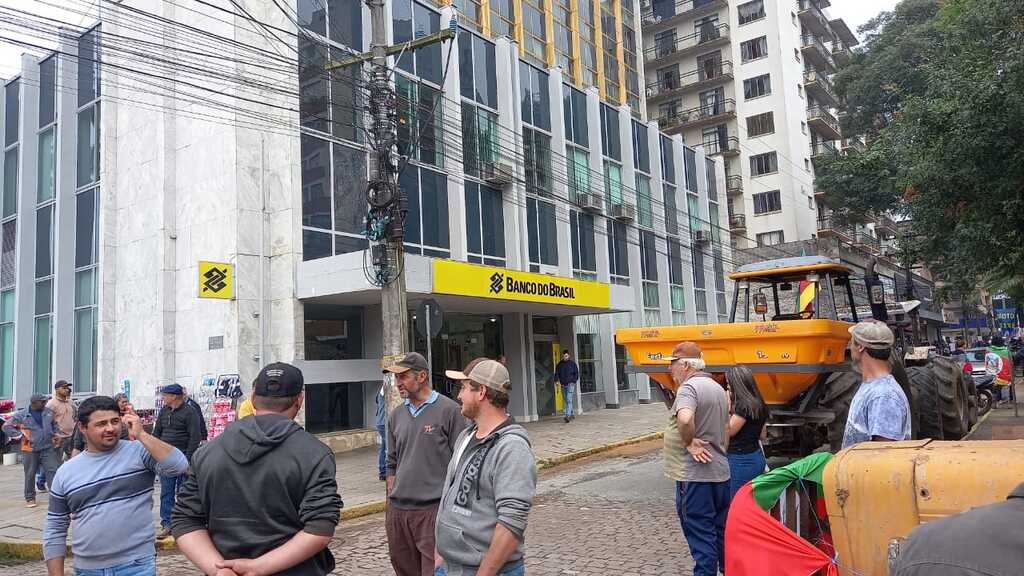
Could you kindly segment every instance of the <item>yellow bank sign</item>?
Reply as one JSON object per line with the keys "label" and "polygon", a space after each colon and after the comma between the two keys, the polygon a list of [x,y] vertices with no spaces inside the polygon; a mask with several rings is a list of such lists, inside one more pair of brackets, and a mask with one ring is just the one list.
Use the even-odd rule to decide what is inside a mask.
{"label": "yellow bank sign", "polygon": [[610,293],[608,284],[566,278],[446,260],[434,259],[433,264],[433,290],[438,293],[504,300],[557,304],[607,309],[610,305]]}

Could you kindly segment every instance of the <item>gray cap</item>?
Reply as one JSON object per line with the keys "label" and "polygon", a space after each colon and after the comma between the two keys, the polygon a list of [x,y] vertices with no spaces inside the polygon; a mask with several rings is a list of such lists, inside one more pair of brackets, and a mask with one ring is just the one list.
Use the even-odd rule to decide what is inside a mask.
{"label": "gray cap", "polygon": [[47,396],[43,394],[33,394],[30,398],[30,402],[44,401],[48,401],[48,396]]}
{"label": "gray cap", "polygon": [[861,322],[849,328],[849,331],[854,341],[867,348],[882,350],[892,348],[895,339],[892,330],[885,324],[881,322],[873,320]]}
{"label": "gray cap", "polygon": [[472,369],[467,376],[469,380],[478,383],[502,393],[508,393],[511,387],[509,372],[506,367],[497,361],[488,359],[481,362]]}

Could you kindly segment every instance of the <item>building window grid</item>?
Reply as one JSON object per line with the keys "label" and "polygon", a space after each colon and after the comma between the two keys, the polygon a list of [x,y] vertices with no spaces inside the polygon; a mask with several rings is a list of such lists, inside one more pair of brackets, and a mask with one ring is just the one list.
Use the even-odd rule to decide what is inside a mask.
{"label": "building window grid", "polygon": [[750,165],[750,172],[752,177],[774,173],[778,171],[777,153],[774,151],[764,153],[755,155],[749,157]]}
{"label": "building window grid", "polygon": [[651,190],[651,181],[650,177],[637,171],[635,175],[635,179],[637,202],[637,226],[648,228],[653,228],[654,223],[653,218],[653,202]]}
{"label": "building window grid", "polygon": [[542,63],[546,63],[546,47],[547,39],[545,17],[545,10],[543,1],[531,0],[521,0],[523,23],[524,49],[525,53],[536,61]]}
{"label": "building window grid", "polygon": [[753,194],[754,215],[759,215],[782,211],[781,200],[781,195],[780,190],[773,190],[765,192]]}
{"label": "building window grid", "polygon": [[572,263],[574,278],[588,280],[596,280],[597,276],[595,230],[595,219],[593,215],[570,209],[570,238],[572,253]]}
{"label": "building window grid", "polygon": [[491,266],[505,267],[506,263],[504,228],[503,201],[501,191],[472,181],[466,180],[465,185],[467,237],[468,241],[468,261]]}
{"label": "building window grid", "polygon": [[745,100],[750,100],[761,97],[766,96],[771,94],[771,86],[770,73],[757,76],[743,80],[744,96]]}
{"label": "building window grid", "polygon": [[609,263],[610,279],[613,284],[628,286],[630,285],[627,243],[627,229],[625,224],[615,220],[607,219],[607,236],[609,251]]}
{"label": "building window grid", "polygon": [[763,113],[747,117],[747,133],[749,137],[758,136],[775,133],[773,112],[769,111]]}
{"label": "building window grid", "polygon": [[579,202],[579,195],[590,193],[590,180],[589,153],[586,148],[571,143],[567,143],[566,148],[566,161],[568,192],[568,200],[574,204]]}
{"label": "building window grid", "polygon": [[764,5],[764,0],[755,0],[741,4],[737,7],[738,19],[739,26],[760,20],[766,17]]}
{"label": "building window grid", "polygon": [[528,253],[531,272],[541,272],[541,266],[548,266],[553,267],[558,265],[558,256],[556,232],[556,208],[554,203],[527,195]]}
{"label": "building window grid", "polygon": [[768,53],[768,45],[766,35],[760,37],[745,41],[740,44],[741,58],[741,63],[746,63],[758,59],[767,57]]}

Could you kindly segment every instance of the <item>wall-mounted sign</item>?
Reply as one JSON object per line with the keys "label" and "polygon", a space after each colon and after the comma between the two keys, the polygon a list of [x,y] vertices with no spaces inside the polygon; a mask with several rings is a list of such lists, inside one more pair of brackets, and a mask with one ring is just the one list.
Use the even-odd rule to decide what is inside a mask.
{"label": "wall-mounted sign", "polygon": [[558,304],[607,309],[610,305],[610,290],[607,284],[548,275],[446,260],[434,259],[433,264],[433,292],[438,293],[505,300]]}
{"label": "wall-mounted sign", "polygon": [[234,297],[233,288],[233,264],[201,261],[198,268],[198,297],[203,298],[230,299]]}

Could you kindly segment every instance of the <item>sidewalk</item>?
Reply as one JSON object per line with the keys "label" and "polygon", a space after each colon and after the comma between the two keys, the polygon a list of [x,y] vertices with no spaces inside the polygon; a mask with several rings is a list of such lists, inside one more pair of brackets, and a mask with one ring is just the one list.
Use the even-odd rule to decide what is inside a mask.
{"label": "sidewalk", "polygon": [[1014,407],[1009,404],[1005,407],[993,408],[976,427],[967,439],[972,440],[1009,440],[1024,439],[1024,399],[1022,395],[1024,391],[1024,380],[1017,379],[1016,388],[1016,394],[1019,416],[1015,416]]}
{"label": "sidewalk", "polygon": [[[579,416],[571,423],[565,424],[560,417],[525,424],[540,467],[546,467],[662,432],[666,422],[666,411],[662,403],[632,406],[620,409],[607,409]],[[48,505],[48,494],[37,494],[38,508],[25,509],[23,497],[23,474],[21,465],[13,466],[0,466],[0,550],[11,544],[19,548],[38,544],[42,538],[42,529]],[[373,447],[340,454],[336,458],[339,490],[345,503],[343,518],[351,518],[382,510],[385,489],[377,474],[377,448]],[[157,485],[154,495],[154,523],[158,517],[159,489]]]}

